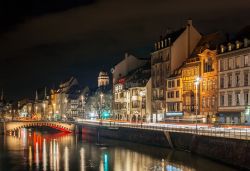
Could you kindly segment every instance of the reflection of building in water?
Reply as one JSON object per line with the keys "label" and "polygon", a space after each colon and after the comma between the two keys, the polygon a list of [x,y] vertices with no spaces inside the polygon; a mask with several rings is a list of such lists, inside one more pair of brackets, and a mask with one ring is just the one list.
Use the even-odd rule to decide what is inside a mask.
{"label": "reflection of building in water", "polygon": [[85,152],[84,148],[81,148],[80,153],[80,169],[81,171],[85,171],[85,166],[86,168],[85,163]]}
{"label": "reflection of building in water", "polygon": [[99,168],[100,170],[101,171],[109,171],[109,160],[110,156],[109,153],[105,152],[103,152],[101,159]]}
{"label": "reflection of building in water", "polygon": [[114,167],[113,165],[114,170],[128,170],[135,171],[133,170],[139,171],[150,170],[153,164],[157,163],[157,161],[160,162],[156,159],[151,157],[151,156],[143,154],[129,150],[125,149],[115,149],[113,154],[112,155],[115,160],[114,164],[113,162]]}

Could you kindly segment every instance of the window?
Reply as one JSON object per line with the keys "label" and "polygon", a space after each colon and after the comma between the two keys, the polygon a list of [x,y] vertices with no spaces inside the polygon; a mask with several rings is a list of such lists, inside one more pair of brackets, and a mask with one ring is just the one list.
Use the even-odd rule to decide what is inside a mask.
{"label": "window", "polygon": [[220,80],[220,88],[224,88],[224,77],[225,76],[221,75]]}
{"label": "window", "polygon": [[223,71],[224,69],[224,61],[222,60],[220,60],[220,71]]}
{"label": "window", "polygon": [[208,82],[207,89],[210,90],[212,89],[212,80],[208,80]]}
{"label": "window", "polygon": [[221,94],[220,97],[220,106],[224,106],[224,94]]}
{"label": "window", "polygon": [[207,90],[207,87],[206,80],[203,80],[202,85],[202,90],[205,91]]}
{"label": "window", "polygon": [[235,94],[236,98],[236,105],[240,105],[240,92],[236,92]]}
{"label": "window", "polygon": [[207,107],[210,108],[211,106],[211,98],[209,96],[207,99]]}
{"label": "window", "polygon": [[235,59],[231,58],[229,60],[229,69],[233,69],[234,64],[234,60]]}
{"label": "window", "polygon": [[172,87],[175,87],[175,80],[172,80]]}
{"label": "window", "polygon": [[232,87],[232,74],[228,74],[228,87]]}
{"label": "window", "polygon": [[168,81],[168,88],[172,88],[171,87],[172,82],[170,81]]}
{"label": "window", "polygon": [[246,92],[244,92],[244,104],[247,105],[248,105],[249,101],[249,94],[246,90]]}
{"label": "window", "polygon": [[212,58],[211,57],[207,57],[209,58],[204,61],[204,67],[203,65],[204,69],[205,74],[206,72],[210,72],[213,71],[212,65],[213,61],[212,63]]}
{"label": "window", "polygon": [[250,62],[247,55],[245,55],[244,58],[244,66],[249,66],[249,62]]}
{"label": "window", "polygon": [[138,91],[134,89],[133,91],[132,89],[132,96],[138,96]]}
{"label": "window", "polygon": [[176,98],[179,98],[179,91],[176,91]]}
{"label": "window", "polygon": [[240,85],[240,73],[236,73],[236,87],[239,87]]}
{"label": "window", "polygon": [[181,86],[180,85],[180,80],[178,78],[177,83],[177,87]]}
{"label": "window", "polygon": [[228,106],[232,106],[232,94],[228,94]]}
{"label": "window", "polygon": [[168,92],[168,98],[171,98],[171,92]]}
{"label": "window", "polygon": [[132,102],[132,108],[138,108],[140,106],[140,102],[137,100],[133,101]]}
{"label": "window", "polygon": [[244,71],[244,86],[248,86],[249,81],[248,83],[248,77],[249,75],[247,70],[245,73]]}
{"label": "window", "polygon": [[205,97],[202,97],[202,107],[205,108],[206,106],[206,104]]}
{"label": "window", "polygon": [[228,59],[224,59],[224,70],[227,70],[228,68]]}
{"label": "window", "polygon": [[215,107],[215,97],[213,95],[212,100],[211,106],[212,108]]}
{"label": "window", "polygon": [[239,68],[240,66],[240,57],[237,57],[236,60],[236,68]]}

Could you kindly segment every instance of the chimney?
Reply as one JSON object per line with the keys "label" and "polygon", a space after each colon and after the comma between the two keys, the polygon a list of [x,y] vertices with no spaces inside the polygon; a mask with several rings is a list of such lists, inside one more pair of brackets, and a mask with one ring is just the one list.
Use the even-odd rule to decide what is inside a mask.
{"label": "chimney", "polygon": [[128,58],[129,55],[126,51],[125,55],[125,59]]}
{"label": "chimney", "polygon": [[39,100],[38,99],[38,93],[36,89],[36,92],[35,101]]}
{"label": "chimney", "polygon": [[187,26],[192,26],[192,19],[188,19],[187,22]]}

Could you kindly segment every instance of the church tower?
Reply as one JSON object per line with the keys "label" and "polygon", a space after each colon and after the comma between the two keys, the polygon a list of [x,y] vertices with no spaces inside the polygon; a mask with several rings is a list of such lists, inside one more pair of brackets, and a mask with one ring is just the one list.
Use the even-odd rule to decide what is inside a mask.
{"label": "church tower", "polygon": [[110,85],[109,84],[109,77],[107,73],[108,72],[102,71],[99,73],[98,80],[98,87],[102,87]]}

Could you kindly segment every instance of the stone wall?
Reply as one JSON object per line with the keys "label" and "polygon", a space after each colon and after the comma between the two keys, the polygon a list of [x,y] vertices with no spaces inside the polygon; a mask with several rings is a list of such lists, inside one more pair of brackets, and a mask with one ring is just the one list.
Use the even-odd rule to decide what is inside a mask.
{"label": "stone wall", "polygon": [[169,138],[167,138],[163,131],[156,131],[140,129],[126,128],[111,129],[107,127],[101,126],[102,127],[95,126],[83,125],[85,132],[96,136],[99,131],[99,135],[103,137],[108,138],[144,144],[164,147],[171,148],[170,144],[171,144],[174,149],[181,150],[189,151],[193,153],[197,154],[237,167],[237,168],[250,169],[250,145],[249,141],[217,137],[213,137],[189,134],[187,133],[169,132],[171,143],[169,144]]}

